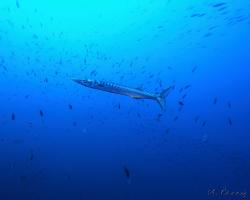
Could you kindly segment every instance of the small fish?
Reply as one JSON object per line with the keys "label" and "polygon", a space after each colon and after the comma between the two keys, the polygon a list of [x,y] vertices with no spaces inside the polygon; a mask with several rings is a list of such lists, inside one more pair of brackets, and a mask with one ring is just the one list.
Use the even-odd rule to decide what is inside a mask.
{"label": "small fish", "polygon": [[38,35],[37,34],[33,34],[32,37],[34,39],[38,39]]}
{"label": "small fish", "polygon": [[217,10],[219,11],[223,11],[228,7],[225,6],[223,7],[221,7]]}
{"label": "small fish", "polygon": [[77,126],[77,122],[74,121],[73,124],[74,128],[75,127]]}
{"label": "small fish", "polygon": [[182,99],[186,98],[187,94],[184,94],[182,97]]}
{"label": "small fish", "polygon": [[196,123],[197,123],[200,117],[201,116],[196,116],[194,120],[195,122]]}
{"label": "small fish", "polygon": [[34,155],[31,151],[30,156],[30,160],[33,160],[34,159]]}
{"label": "small fish", "polygon": [[197,69],[199,67],[195,66],[194,66],[192,70],[192,73],[194,73]]}
{"label": "small fish", "polygon": [[129,179],[130,179],[131,174],[130,173],[129,169],[125,166],[124,165],[123,172],[124,170],[124,174],[128,180]]}
{"label": "small fish", "polygon": [[184,106],[184,103],[181,101],[178,102],[180,106]]}
{"label": "small fish", "polygon": [[227,102],[229,103],[227,104],[229,109],[231,109],[231,102]]}
{"label": "small fish", "polygon": [[154,75],[152,74],[150,75],[149,76],[150,79],[154,77]]}
{"label": "small fish", "polygon": [[218,100],[216,96],[213,101],[213,104],[216,105],[217,104],[217,100]]}
{"label": "small fish", "polygon": [[48,83],[48,78],[45,78],[44,81],[46,83]]}
{"label": "small fish", "polygon": [[224,2],[220,2],[222,3],[217,3],[212,5],[212,7],[217,8],[218,7],[225,6],[227,4]]}
{"label": "small fish", "polygon": [[232,120],[229,116],[228,118],[228,122],[231,127],[232,125]]}
{"label": "small fish", "polygon": [[73,108],[73,107],[70,103],[68,106],[71,111]]}
{"label": "small fish", "polygon": [[209,33],[204,34],[204,37],[209,37],[213,35],[213,34],[209,32]]}
{"label": "small fish", "polygon": [[96,76],[97,75],[97,71],[96,70],[92,70],[90,74],[92,76]]}
{"label": "small fish", "polygon": [[20,8],[20,5],[18,0],[16,0],[16,7],[19,8]]}
{"label": "small fish", "polygon": [[202,126],[203,127],[206,125],[207,121],[203,121]]}
{"label": "small fish", "polygon": [[41,110],[40,109],[39,113],[42,118],[44,115],[43,111]]}
{"label": "small fish", "polygon": [[34,159],[34,155],[32,151],[31,151],[29,156],[29,160],[32,161]]}
{"label": "small fish", "polygon": [[162,87],[163,85],[161,79],[159,82],[159,86]]}
{"label": "small fish", "polygon": [[189,84],[184,87],[185,90],[191,87],[191,85]]}
{"label": "small fish", "polygon": [[177,116],[175,116],[174,121],[177,121],[179,117]]}
{"label": "small fish", "polygon": [[11,118],[13,121],[16,119],[15,113],[12,113]]}
{"label": "small fish", "polygon": [[205,13],[195,13],[190,16],[191,18],[196,17],[202,17],[206,15]]}
{"label": "small fish", "polygon": [[4,66],[1,67],[6,71],[8,71],[8,69]]}
{"label": "small fish", "polygon": [[162,114],[158,114],[157,117],[156,121],[157,119],[158,123],[160,121],[162,116],[164,116]]}
{"label": "small fish", "polygon": [[166,134],[169,134],[170,130],[170,128],[167,128],[165,131]]}

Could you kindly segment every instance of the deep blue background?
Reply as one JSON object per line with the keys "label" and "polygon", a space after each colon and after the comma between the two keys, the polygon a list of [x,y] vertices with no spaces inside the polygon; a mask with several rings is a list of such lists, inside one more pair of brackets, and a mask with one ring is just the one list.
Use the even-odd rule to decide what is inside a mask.
{"label": "deep blue background", "polygon": [[[250,2],[246,0],[236,1],[192,0],[129,0],[125,1],[109,0],[105,1],[97,0],[86,1],[46,0],[37,1],[19,0],[1,0],[0,7],[0,199],[6,200],[11,199],[85,199],[89,200],[100,199],[163,199],[243,199],[242,196],[223,196],[218,193],[224,188],[230,191],[245,192],[248,199],[250,190],[250,104]],[[71,78],[105,80],[135,88],[140,87],[149,92],[158,92],[173,84],[175,89],[166,100],[167,104],[166,112],[162,112],[156,103],[145,100],[136,100],[82,87],[72,82]],[[209,189],[216,189],[217,196],[208,195]],[[130,178],[125,177],[124,166],[130,171]]]}

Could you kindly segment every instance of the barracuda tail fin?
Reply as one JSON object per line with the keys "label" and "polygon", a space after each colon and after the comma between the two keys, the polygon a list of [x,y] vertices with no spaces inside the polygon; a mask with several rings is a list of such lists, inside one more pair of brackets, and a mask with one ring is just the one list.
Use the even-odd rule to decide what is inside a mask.
{"label": "barracuda tail fin", "polygon": [[172,86],[168,87],[169,88],[163,90],[156,98],[157,103],[159,104],[162,110],[165,110],[166,104],[166,98],[169,94],[174,88],[175,87]]}

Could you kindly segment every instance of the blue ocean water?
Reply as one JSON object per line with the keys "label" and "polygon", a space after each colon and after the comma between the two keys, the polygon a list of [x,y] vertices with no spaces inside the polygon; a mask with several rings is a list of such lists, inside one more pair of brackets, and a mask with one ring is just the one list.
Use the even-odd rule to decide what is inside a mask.
{"label": "blue ocean water", "polygon": [[[32,1],[24,0],[1,0],[0,5],[0,188],[0,199],[7,200],[21,199],[30,200],[64,199],[85,200],[129,200],[133,199],[166,200],[191,199],[195,200],[216,199],[249,199],[250,187],[250,78],[250,2],[246,0],[237,1],[233,0],[220,1],[216,0],[129,0],[125,1],[77,0]],[[88,79],[111,82],[152,93],[159,93],[170,86],[174,88],[166,98],[166,109],[162,110],[156,102],[149,100],[135,99],[88,88],[75,83],[71,79]]]}

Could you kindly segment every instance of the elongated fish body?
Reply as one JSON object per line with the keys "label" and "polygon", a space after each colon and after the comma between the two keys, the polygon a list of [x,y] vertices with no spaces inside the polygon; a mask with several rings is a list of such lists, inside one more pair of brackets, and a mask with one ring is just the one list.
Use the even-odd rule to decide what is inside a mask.
{"label": "elongated fish body", "polygon": [[154,94],[143,91],[139,89],[136,89],[124,86],[109,82],[92,80],[87,80],[73,79],[73,81],[83,86],[91,88],[108,92],[123,95],[128,96],[135,99],[149,99],[157,101],[161,108],[161,109],[165,109],[165,98],[169,93],[172,88],[173,87],[170,87],[165,90],[164,90],[159,94]]}

